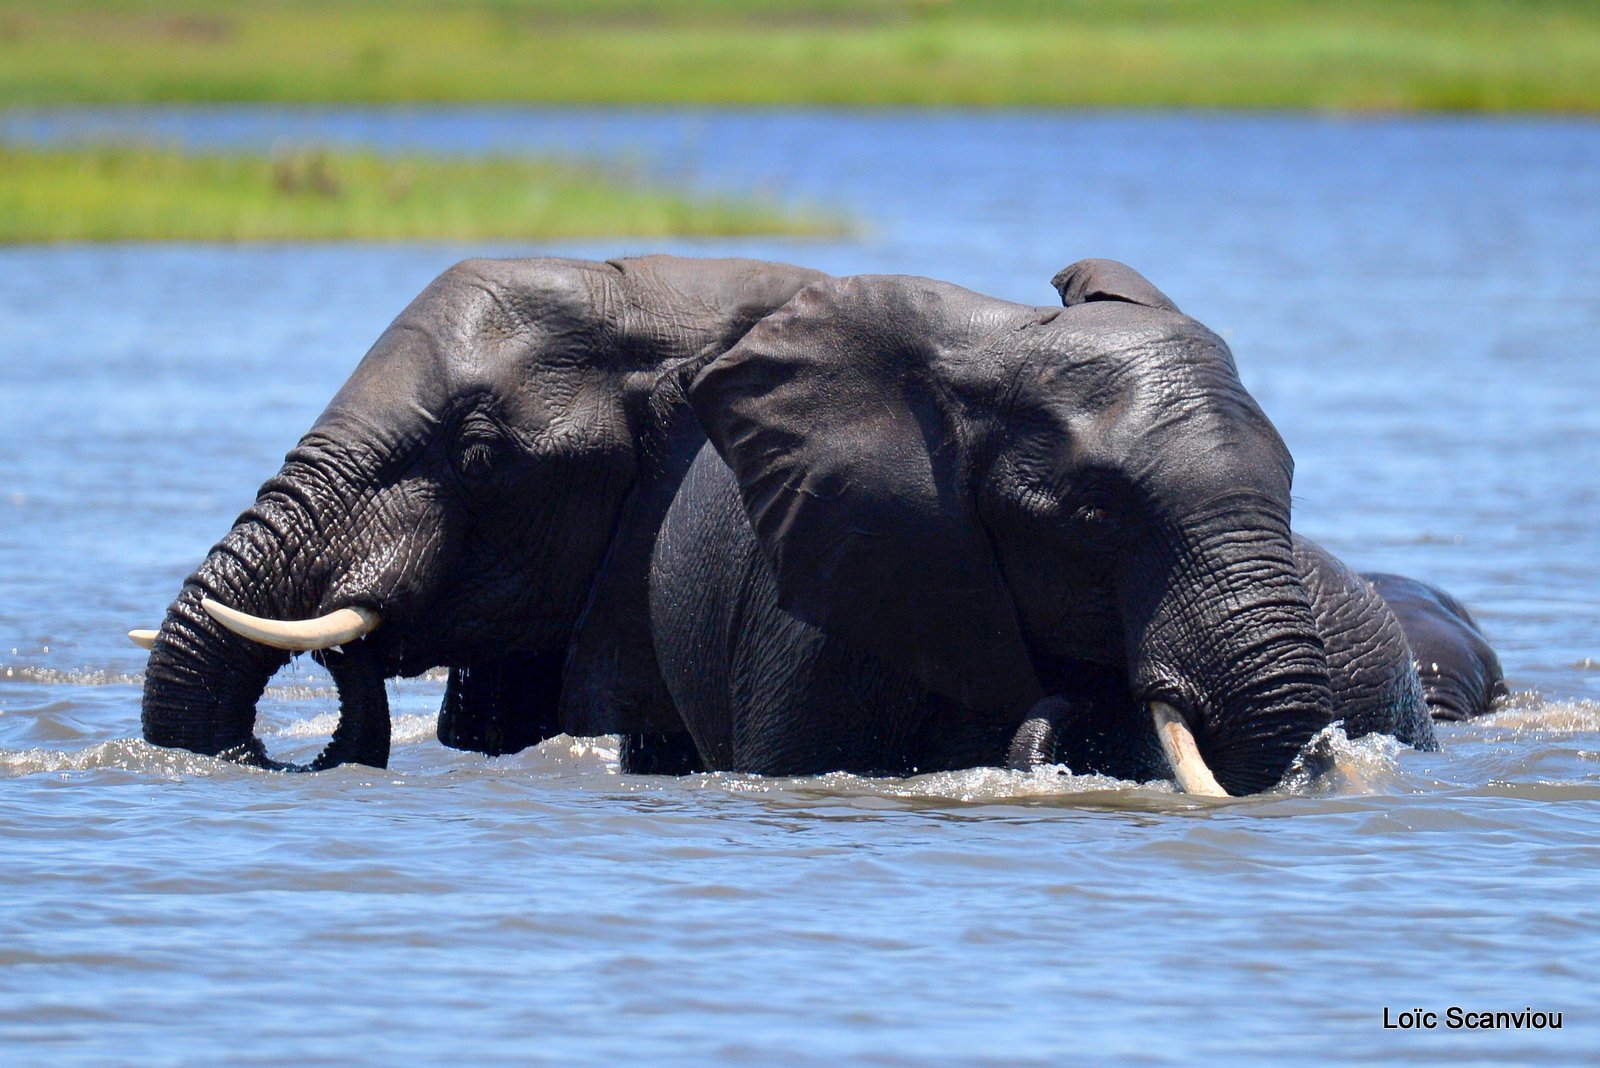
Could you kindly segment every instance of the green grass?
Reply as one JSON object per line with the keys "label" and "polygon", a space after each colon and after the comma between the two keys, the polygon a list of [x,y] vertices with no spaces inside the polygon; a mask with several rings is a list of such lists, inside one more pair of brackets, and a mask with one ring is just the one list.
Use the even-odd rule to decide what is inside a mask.
{"label": "green grass", "polygon": [[699,198],[677,191],[656,189],[614,172],[582,165],[497,158],[395,158],[355,152],[305,151],[273,157],[242,155],[193,155],[153,148],[108,146],[42,150],[0,146],[0,243],[191,240],[223,241],[555,239],[594,236],[660,237],[839,233],[838,220],[785,212],[754,200]]}
{"label": "green grass", "polygon": [[106,102],[351,102],[486,101],[564,103],[1125,106],[1202,106],[1338,109],[1600,112],[1600,2],[1590,0],[678,0],[283,0],[248,4],[201,0],[0,0],[0,105]]}

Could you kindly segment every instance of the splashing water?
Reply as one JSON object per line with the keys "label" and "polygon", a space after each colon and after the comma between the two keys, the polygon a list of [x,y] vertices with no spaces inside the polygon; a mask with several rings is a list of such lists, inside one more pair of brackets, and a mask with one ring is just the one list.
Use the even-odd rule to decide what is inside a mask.
{"label": "splashing water", "polygon": [[[1600,682],[1594,636],[1600,593],[1600,428],[1597,424],[1600,248],[1584,225],[1600,198],[1600,126],[1569,120],[1078,114],[287,109],[224,108],[0,115],[6,133],[144,130],[161,142],[269,148],[281,136],[423,151],[655,152],[722,188],[765,188],[845,209],[872,226],[861,243],[568,244],[560,248],[106,246],[0,248],[0,895],[0,1047],[17,1063],[397,1062],[794,1064],[1281,1064],[1287,1051],[1314,1063],[1581,1063],[1599,1048]],[[431,737],[442,677],[392,683],[393,766],[283,776],[147,746],[136,739],[144,657],[121,633],[150,624],[400,308],[453,260],[481,254],[610,256],[653,250],[778,258],[830,271],[923,273],[1027,303],[1055,303],[1048,278],[1082,255],[1127,260],[1230,342],[1243,379],[1295,456],[1295,526],[1356,565],[1436,580],[1476,611],[1522,693],[1487,720],[1442,726],[1436,754],[1326,732],[1284,786],[1257,797],[1206,802],[1151,784],[981,769],[904,779],[623,776],[611,740],[560,739],[496,760],[443,748]],[[303,659],[273,682],[257,722],[274,756],[309,759],[335,726],[327,674]],[[1567,1010],[1562,1032],[1385,1031],[1384,1008]]]}

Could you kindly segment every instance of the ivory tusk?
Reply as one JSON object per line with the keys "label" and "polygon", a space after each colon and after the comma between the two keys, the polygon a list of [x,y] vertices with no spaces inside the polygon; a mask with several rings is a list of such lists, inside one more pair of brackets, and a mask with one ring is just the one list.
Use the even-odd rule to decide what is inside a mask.
{"label": "ivory tusk", "polygon": [[254,641],[276,648],[294,652],[319,650],[352,642],[371,632],[381,623],[381,617],[375,612],[361,607],[343,608],[312,620],[298,621],[280,621],[255,617],[225,606],[210,598],[203,598],[201,604],[207,613],[229,630]]}
{"label": "ivory tusk", "polygon": [[1178,785],[1185,793],[1199,796],[1218,797],[1231,796],[1219,784],[1201,756],[1192,733],[1180,712],[1171,705],[1158,701],[1150,701],[1149,707],[1163,753],[1172,769]]}
{"label": "ivory tusk", "polygon": [[158,630],[136,629],[127,632],[129,639],[138,645],[148,650],[154,647],[158,634]]}

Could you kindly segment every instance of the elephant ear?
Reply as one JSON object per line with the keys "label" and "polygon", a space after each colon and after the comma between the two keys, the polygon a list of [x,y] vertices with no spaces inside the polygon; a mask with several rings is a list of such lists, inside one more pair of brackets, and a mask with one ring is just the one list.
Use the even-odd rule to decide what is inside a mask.
{"label": "elephant ear", "polygon": [[829,280],[809,286],[701,372],[690,386],[690,400],[711,441],[735,474],[747,514],[775,576],[782,607],[807,622],[914,672],[930,688],[984,711],[1024,707],[1039,697],[1039,687],[985,531],[976,519],[961,420],[950,396],[951,367],[982,358],[975,350],[984,318],[998,302],[925,278],[868,277]]}
{"label": "elephant ear", "polygon": [[1060,294],[1063,306],[1068,307],[1096,301],[1118,301],[1175,312],[1180,311],[1171,300],[1138,272],[1120,262],[1106,259],[1084,259],[1065,267],[1053,277],[1052,284]]}

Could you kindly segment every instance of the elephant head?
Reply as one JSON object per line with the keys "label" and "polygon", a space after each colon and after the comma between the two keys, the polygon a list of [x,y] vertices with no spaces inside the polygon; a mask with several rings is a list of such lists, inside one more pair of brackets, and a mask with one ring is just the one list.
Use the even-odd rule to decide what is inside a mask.
{"label": "elephant head", "polygon": [[[702,437],[689,413],[677,375],[722,351],[819,273],[755,261],[648,257],[602,263],[555,259],[463,262],[437,278],[386,330],[250,507],[183,585],[153,642],[143,700],[143,734],[152,743],[270,764],[254,731],[254,706],[273,672],[296,650],[316,649],[339,686],[342,722],[316,767],[348,760],[384,765],[389,725],[382,679],[441,666],[488,671],[508,658],[525,665],[575,656],[580,618],[641,619],[650,531]],[[588,663],[613,666],[649,646],[598,625]],[[616,729],[593,704],[574,713],[588,733]],[[608,680],[587,679],[561,696],[603,698]]]}
{"label": "elephant head", "polygon": [[912,276],[833,279],[811,285],[698,375],[689,394],[715,448],[729,465],[787,611],[906,669],[973,712],[1019,723],[1034,705],[1110,671],[1150,715],[1181,783],[1199,791],[1255,792],[1277,783],[1305,742],[1332,718],[1326,657],[1290,547],[1291,459],[1276,430],[1242,386],[1227,347],[1137,274],[1120,264],[1086,260],[1057,276],[1067,308],[1025,307]]}

